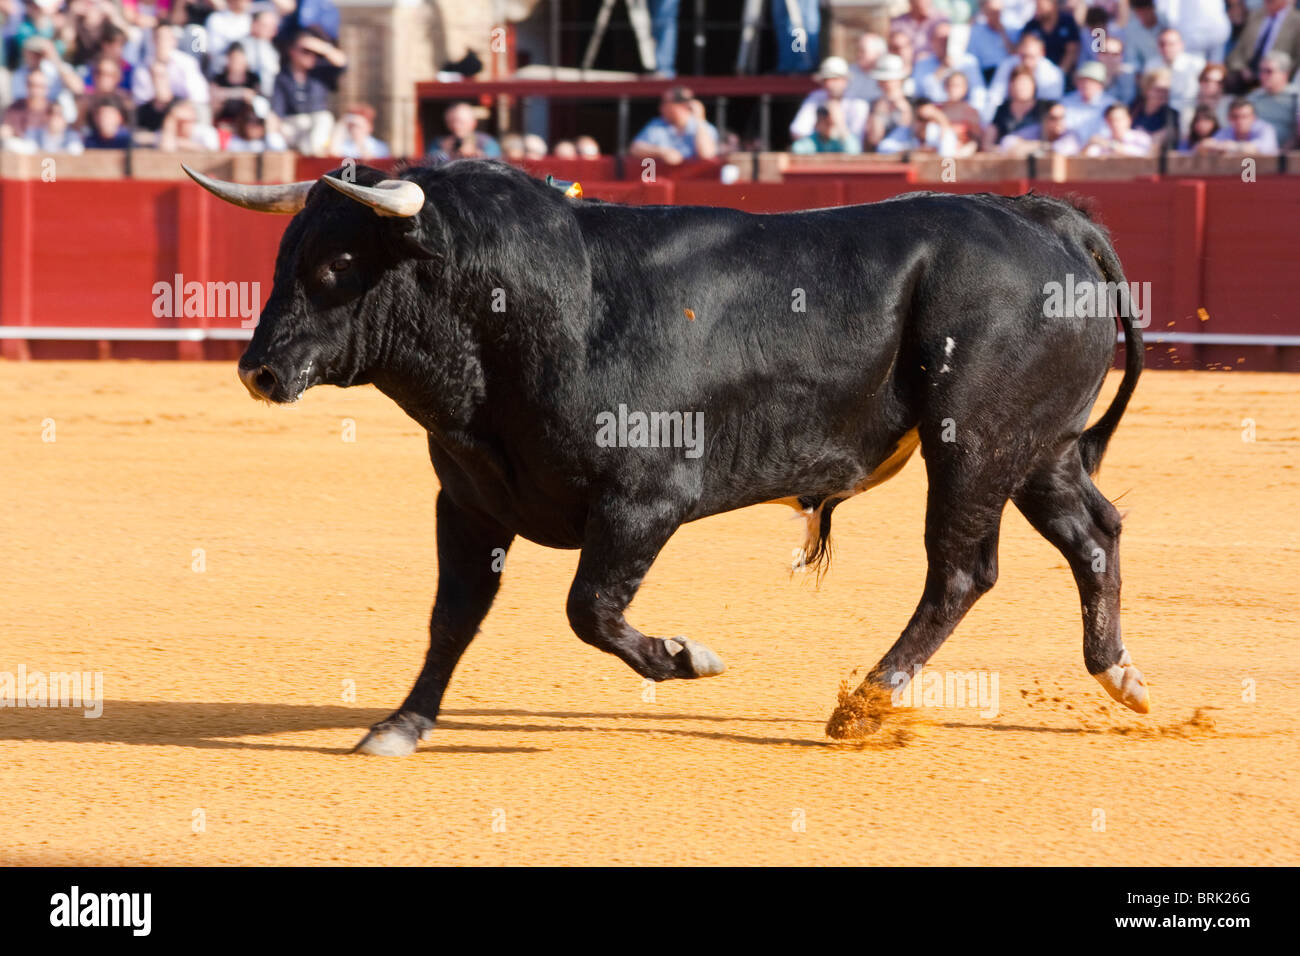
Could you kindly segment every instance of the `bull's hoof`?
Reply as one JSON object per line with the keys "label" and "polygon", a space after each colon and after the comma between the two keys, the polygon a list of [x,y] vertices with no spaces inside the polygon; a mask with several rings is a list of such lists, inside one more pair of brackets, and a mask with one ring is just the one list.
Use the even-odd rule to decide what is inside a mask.
{"label": "bull's hoof", "polygon": [[1150,697],[1145,680],[1140,670],[1133,665],[1127,648],[1117,663],[1101,673],[1093,675],[1114,699],[1137,713],[1146,714],[1150,712]]}
{"label": "bull's hoof", "polygon": [[372,727],[352,752],[383,756],[407,756],[414,753],[420,740],[425,738],[433,728],[433,721],[420,715],[407,712],[399,712]]}
{"label": "bull's hoof", "polygon": [[690,671],[679,676],[688,678],[700,678],[720,675],[726,671],[725,662],[706,646],[682,636],[663,639],[666,649],[676,659],[684,652],[686,656],[684,660]]}

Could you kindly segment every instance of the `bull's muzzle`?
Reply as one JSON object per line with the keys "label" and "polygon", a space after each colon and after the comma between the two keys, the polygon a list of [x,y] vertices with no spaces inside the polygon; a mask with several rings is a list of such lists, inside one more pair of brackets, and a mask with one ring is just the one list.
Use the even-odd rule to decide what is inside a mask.
{"label": "bull's muzzle", "polygon": [[265,364],[246,368],[241,364],[238,368],[238,373],[241,381],[253,398],[269,402],[274,400],[273,396],[279,383],[279,378],[271,368]]}

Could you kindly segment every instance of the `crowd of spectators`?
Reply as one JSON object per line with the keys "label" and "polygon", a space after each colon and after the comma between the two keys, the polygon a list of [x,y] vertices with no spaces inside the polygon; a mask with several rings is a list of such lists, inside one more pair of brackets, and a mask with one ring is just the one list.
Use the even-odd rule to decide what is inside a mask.
{"label": "crowd of spectators", "polygon": [[370,159],[389,155],[387,147],[373,136],[375,110],[365,103],[350,104],[337,119],[330,104],[348,60],[338,45],[339,13],[331,0],[153,0],[0,0],[0,149],[32,153],[77,153],[93,149],[152,148],[165,151],[256,151],[293,149],[303,153]]}
{"label": "crowd of spectators", "polygon": [[[884,32],[859,35],[850,61],[833,55],[813,64],[820,28],[816,3],[772,4],[779,72],[811,72],[819,87],[803,102],[789,127],[792,153],[932,153],[956,157],[974,153],[1145,156],[1164,150],[1267,155],[1296,146],[1300,97],[1292,79],[1300,62],[1300,13],[1294,0],[908,0]],[[302,153],[372,159],[389,156],[388,147],[374,135],[375,110],[363,102],[332,110],[347,58],[338,45],[339,13],[331,0],[0,0],[0,149],[36,153],[127,147],[251,152],[292,148]],[[680,85],[664,94],[657,117],[636,135],[629,152],[671,164],[720,157],[739,146],[735,135],[716,129],[690,90]],[[434,138],[427,152],[436,157],[579,158],[600,156],[600,146],[589,135],[548,145],[537,135],[508,134],[498,141],[479,128],[484,110],[470,103],[455,103],[444,112],[446,134]],[[659,74],[672,76],[678,3],[651,3]]]}
{"label": "crowd of spectators", "polygon": [[1160,151],[1267,155],[1296,146],[1300,95],[1292,81],[1300,56],[1300,12],[1291,0],[995,0],[982,0],[973,18],[962,0],[908,0],[907,11],[892,19],[886,36],[868,32],[857,39],[854,62],[827,57],[814,76],[820,88],[807,97],[789,128],[793,153],[893,153],[926,151],[953,158],[980,152],[1014,155],[1150,156]]}

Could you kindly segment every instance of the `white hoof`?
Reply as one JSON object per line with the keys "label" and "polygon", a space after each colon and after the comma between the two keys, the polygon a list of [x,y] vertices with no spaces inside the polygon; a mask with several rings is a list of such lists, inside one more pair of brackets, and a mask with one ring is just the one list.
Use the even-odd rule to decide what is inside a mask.
{"label": "white hoof", "polygon": [[409,756],[415,752],[418,742],[408,734],[398,729],[389,728],[381,730],[372,730],[358,744],[353,752],[381,756]]}
{"label": "white hoof", "polygon": [[1129,651],[1125,649],[1118,663],[1101,673],[1093,675],[1114,699],[1138,713],[1147,714],[1150,710],[1150,698],[1145,680],[1140,670],[1133,665]]}
{"label": "white hoof", "polygon": [[689,661],[696,677],[707,677],[720,675],[726,671],[726,665],[717,655],[706,646],[682,636],[663,639],[670,654],[675,655],[684,651],[688,654]]}

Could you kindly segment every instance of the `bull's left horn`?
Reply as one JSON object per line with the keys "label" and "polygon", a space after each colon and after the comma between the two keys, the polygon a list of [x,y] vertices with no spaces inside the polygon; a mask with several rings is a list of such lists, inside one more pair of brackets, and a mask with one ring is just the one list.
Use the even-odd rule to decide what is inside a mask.
{"label": "bull's left horn", "polygon": [[408,218],[417,215],[424,206],[425,198],[423,191],[419,185],[408,180],[384,180],[372,188],[326,175],[322,180],[333,188],[347,196],[372,208],[379,216]]}
{"label": "bull's left horn", "polygon": [[296,214],[305,206],[308,194],[315,181],[309,181],[272,185],[250,185],[217,180],[197,172],[183,163],[183,169],[189,177],[206,190],[226,202],[255,211],[282,214]]}

